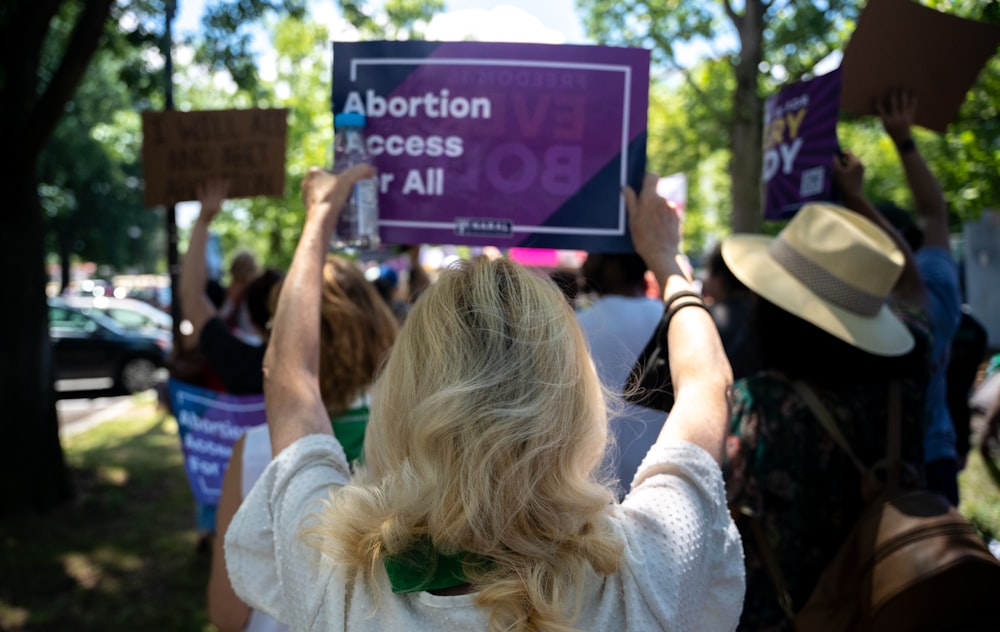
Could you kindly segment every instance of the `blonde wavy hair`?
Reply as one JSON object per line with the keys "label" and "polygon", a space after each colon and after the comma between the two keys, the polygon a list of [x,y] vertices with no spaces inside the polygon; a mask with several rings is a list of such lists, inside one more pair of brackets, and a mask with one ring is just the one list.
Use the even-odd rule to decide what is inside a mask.
{"label": "blonde wavy hair", "polygon": [[[324,403],[331,418],[340,415],[360,396],[368,391],[398,333],[398,321],[371,283],[367,280],[355,262],[335,255],[329,255],[324,265],[321,308],[320,355],[320,388]],[[271,296],[273,314],[280,291],[280,287],[273,289]]]}
{"label": "blonde wavy hair", "polygon": [[584,586],[598,574],[610,574],[619,568],[623,544],[611,528],[608,513],[615,497],[598,473],[608,434],[604,395],[583,336],[564,297],[550,280],[506,259],[481,259],[445,270],[414,305],[373,390],[373,402],[365,445],[365,463],[350,484],[335,491],[307,534],[311,542],[352,570],[362,570],[373,588],[385,555],[398,555],[427,539],[442,554],[470,553],[490,559],[489,567],[468,565],[465,570],[476,591],[476,603],[491,613],[490,630],[570,630],[580,611]]}

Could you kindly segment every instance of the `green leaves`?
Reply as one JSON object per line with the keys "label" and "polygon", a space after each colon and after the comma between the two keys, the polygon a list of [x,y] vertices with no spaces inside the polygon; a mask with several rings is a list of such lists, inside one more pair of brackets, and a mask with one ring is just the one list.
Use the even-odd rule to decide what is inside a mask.
{"label": "green leaves", "polygon": [[258,87],[257,62],[253,45],[255,37],[260,35],[260,21],[270,15],[279,14],[299,18],[305,16],[306,8],[304,0],[227,0],[222,2],[206,3],[200,36],[196,50],[196,60],[214,71],[226,70],[240,89],[252,92]]}
{"label": "green leaves", "polygon": [[372,10],[365,1],[338,0],[344,19],[357,29],[361,39],[378,39],[401,40],[422,38],[425,28],[433,16],[445,8],[445,0],[386,0],[381,10]]}
{"label": "green leaves", "polygon": [[[811,76],[818,62],[846,46],[865,3],[858,0],[818,0],[806,2],[767,0],[685,2],[681,0],[577,0],[588,34],[602,44],[640,46],[652,49],[654,86],[649,118],[648,156],[651,167],[663,174],[684,171],[690,178],[687,232],[696,244],[703,238],[692,230],[711,230],[716,217],[737,228],[760,227],[759,172],[747,168],[748,152],[757,150],[745,140],[760,136],[763,100],[788,83]],[[946,135],[917,133],[921,149],[940,182],[955,218],[976,217],[983,208],[1000,206],[1000,58],[994,57],[983,71]],[[895,152],[875,118],[841,122],[841,143],[858,153],[866,163],[867,185],[872,196],[909,205],[909,192]],[[920,0],[925,5],[950,14],[1000,24],[1000,0]],[[719,205],[719,191],[729,195],[728,203]],[[728,161],[728,179],[717,170]],[[710,182],[715,189],[709,194],[703,184]],[[737,137],[745,143],[737,148]]]}

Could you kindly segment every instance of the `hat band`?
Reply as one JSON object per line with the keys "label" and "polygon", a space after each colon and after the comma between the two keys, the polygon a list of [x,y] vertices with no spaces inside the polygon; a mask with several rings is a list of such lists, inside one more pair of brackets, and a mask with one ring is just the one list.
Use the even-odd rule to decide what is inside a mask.
{"label": "hat band", "polygon": [[885,302],[885,297],[878,296],[851,285],[831,273],[803,255],[779,235],[769,246],[770,255],[794,277],[808,287],[821,298],[849,311],[866,316],[876,316]]}

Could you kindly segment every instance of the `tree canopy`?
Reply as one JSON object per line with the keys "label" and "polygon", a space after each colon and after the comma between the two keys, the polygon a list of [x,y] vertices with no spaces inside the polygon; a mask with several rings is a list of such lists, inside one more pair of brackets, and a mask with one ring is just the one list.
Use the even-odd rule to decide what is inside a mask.
{"label": "tree canopy", "polygon": [[[813,3],[781,2],[777,0],[745,0],[740,8],[730,0],[703,2],[628,0],[578,0],[578,6],[584,10],[587,33],[602,43],[647,47],[652,50],[652,61],[662,69],[675,71],[682,77],[687,90],[697,97],[696,117],[707,119],[712,127],[728,131],[731,225],[738,232],[756,232],[761,226],[761,145],[765,96],[781,81],[800,78],[831,52],[841,47],[857,14],[857,2],[846,0],[827,0]],[[701,67],[713,71],[728,70],[730,88],[723,93],[705,89],[727,79],[713,77],[706,85],[697,63],[689,60],[693,47],[708,48],[710,58],[722,62]]]}
{"label": "tree canopy", "polygon": [[[656,80],[665,83],[674,104],[682,104],[684,109],[650,110],[650,165],[661,165],[662,173],[684,171],[693,175],[689,217],[697,218],[704,209],[711,218],[721,211],[727,231],[750,232],[772,228],[761,223],[760,152],[764,100],[784,85],[811,76],[820,61],[843,50],[853,31],[863,2],[859,0],[832,0],[806,3],[754,0],[737,3],[727,0],[693,3],[674,0],[655,2],[640,0],[578,0],[589,34],[602,43],[650,47]],[[1000,59],[993,57],[971,89],[957,119],[943,135],[918,131],[918,143],[941,183],[956,220],[978,216],[983,209],[1000,205],[998,147]],[[897,159],[875,118],[841,121],[842,141],[856,149],[867,164],[872,194],[902,201],[908,195]],[[1000,4],[994,0],[923,0],[923,4],[946,13],[989,23],[999,23]],[[701,207],[701,179],[721,155],[727,157],[728,177],[714,182],[730,191],[726,208]],[[671,139],[657,139],[655,127],[665,118]]]}
{"label": "tree canopy", "polygon": [[[4,171],[9,180],[8,201],[0,215],[0,267],[17,273],[8,280],[9,298],[16,309],[5,310],[0,319],[0,379],[0,410],[4,411],[0,425],[8,444],[8,457],[0,462],[0,516],[29,510],[44,511],[72,497],[73,492],[60,448],[45,300],[46,220],[55,235],[63,228],[62,240],[70,251],[80,245],[111,261],[120,256],[120,233],[135,235],[145,227],[134,222],[135,120],[112,107],[115,99],[129,100],[135,109],[163,106],[158,86],[164,86],[162,54],[168,16],[175,12],[176,0],[95,0],[79,4],[62,0],[9,0],[0,5],[0,134],[5,140]],[[230,0],[208,4],[203,33],[192,41],[198,62],[214,70],[224,70],[248,97],[247,106],[255,106],[269,98],[260,88],[259,75],[252,53],[250,27],[271,15],[302,16],[306,7],[302,0]],[[386,5],[416,29],[442,3],[395,0]],[[108,226],[89,213],[113,212],[129,218],[112,232],[117,236],[102,246],[87,234],[92,229],[107,237]],[[102,95],[102,88],[113,88],[114,77],[125,85],[128,95],[114,89]],[[369,15],[362,3],[348,3],[362,15]],[[96,59],[91,76],[85,73]]]}

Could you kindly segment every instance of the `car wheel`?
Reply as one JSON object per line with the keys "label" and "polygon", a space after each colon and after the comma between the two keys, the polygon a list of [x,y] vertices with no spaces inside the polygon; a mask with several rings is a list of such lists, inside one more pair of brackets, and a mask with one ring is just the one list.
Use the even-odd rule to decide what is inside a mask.
{"label": "car wheel", "polygon": [[119,373],[117,384],[119,388],[129,393],[144,391],[154,386],[157,367],[156,363],[148,358],[142,357],[134,357],[124,363]]}

